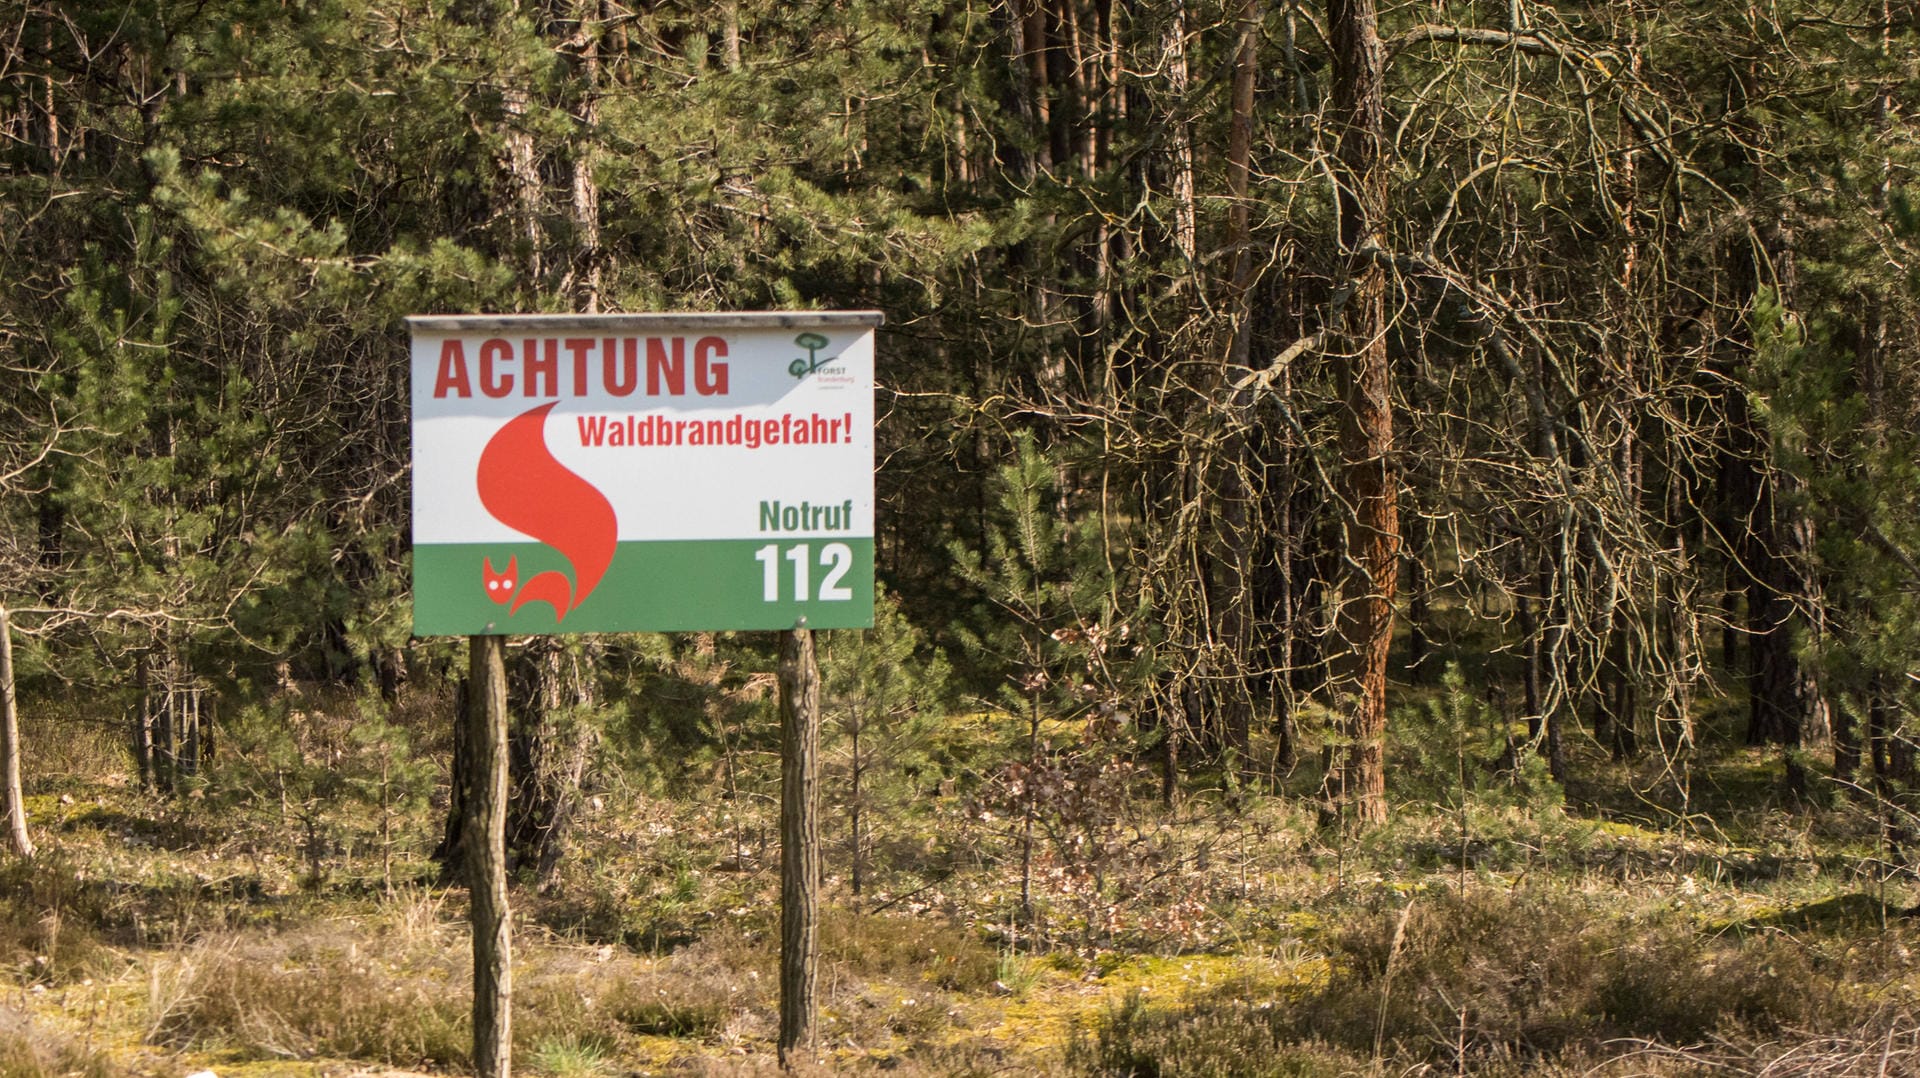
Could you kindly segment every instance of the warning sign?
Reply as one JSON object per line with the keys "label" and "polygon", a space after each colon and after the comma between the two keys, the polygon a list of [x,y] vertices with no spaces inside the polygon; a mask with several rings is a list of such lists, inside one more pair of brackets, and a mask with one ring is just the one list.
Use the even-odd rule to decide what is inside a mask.
{"label": "warning sign", "polygon": [[873,360],[878,312],[776,312],[772,313],[572,316],[422,316],[407,319],[412,330],[414,633],[424,635],[867,627],[873,622]]}

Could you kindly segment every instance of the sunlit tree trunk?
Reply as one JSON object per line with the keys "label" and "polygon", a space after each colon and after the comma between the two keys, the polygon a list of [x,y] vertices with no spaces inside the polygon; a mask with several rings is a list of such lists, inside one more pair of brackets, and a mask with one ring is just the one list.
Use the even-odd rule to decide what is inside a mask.
{"label": "sunlit tree trunk", "polygon": [[[1226,748],[1244,755],[1249,743],[1252,707],[1249,679],[1253,651],[1252,582],[1256,544],[1251,525],[1253,503],[1248,474],[1253,464],[1245,431],[1237,428],[1222,443],[1218,477],[1219,519],[1209,607],[1216,621],[1214,646],[1219,652],[1212,683],[1214,737]],[[1254,272],[1251,244],[1250,167],[1259,19],[1258,0],[1241,0],[1236,22],[1237,45],[1233,55],[1227,169],[1229,199],[1227,246],[1231,252],[1225,292],[1231,333],[1222,381],[1225,386],[1237,386],[1248,372],[1252,332],[1251,288]],[[1251,389],[1234,391],[1233,412],[1243,417],[1250,408]]]}
{"label": "sunlit tree trunk", "polygon": [[1397,508],[1397,481],[1392,462],[1391,374],[1386,339],[1386,280],[1378,255],[1386,198],[1386,143],[1384,133],[1384,56],[1374,0],[1329,0],[1328,28],[1333,54],[1331,126],[1337,137],[1338,203],[1348,286],[1337,364],[1343,401],[1340,416],[1340,482],[1352,516],[1344,522],[1346,564],[1338,621],[1344,652],[1339,687],[1345,697],[1344,744],[1331,783],[1335,802],[1360,823],[1378,823],[1386,819],[1384,760],[1387,674],[1400,535]]}
{"label": "sunlit tree trunk", "polygon": [[506,1078],[510,1072],[511,1036],[511,965],[510,920],[504,852],[508,791],[506,760],[507,716],[503,637],[477,636],[470,638],[469,737],[472,764],[465,843],[470,895],[474,975],[472,1007],[475,1073],[481,1078]]}
{"label": "sunlit tree trunk", "polygon": [[4,810],[8,820],[10,845],[16,856],[30,859],[36,851],[28,830],[21,775],[21,747],[11,641],[12,637],[10,616],[5,607],[0,607],[0,781],[4,781]]}

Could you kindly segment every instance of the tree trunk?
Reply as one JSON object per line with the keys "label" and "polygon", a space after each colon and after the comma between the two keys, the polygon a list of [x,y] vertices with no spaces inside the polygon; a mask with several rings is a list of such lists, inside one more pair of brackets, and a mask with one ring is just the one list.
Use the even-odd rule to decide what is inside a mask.
{"label": "tree trunk", "polygon": [[1729,393],[1729,421],[1737,441],[1725,493],[1739,518],[1736,546],[1743,575],[1747,618],[1746,673],[1750,702],[1747,742],[1792,747],[1825,737],[1826,725],[1819,687],[1798,653],[1800,629],[1807,623],[1800,605],[1817,603],[1813,573],[1813,524],[1792,504],[1792,479],[1772,465],[1772,439],[1749,413],[1743,393]]}
{"label": "tree trunk", "polygon": [[[1219,522],[1208,606],[1214,617],[1214,669],[1209,692],[1217,717],[1210,742],[1238,755],[1237,767],[1245,768],[1251,728],[1252,703],[1249,676],[1253,649],[1252,588],[1255,542],[1251,526],[1253,500],[1248,477],[1253,464],[1245,431],[1236,427],[1222,442],[1219,465]],[[1252,332],[1249,181],[1259,12],[1256,0],[1241,0],[1237,29],[1239,41],[1233,63],[1227,167],[1230,199],[1227,244],[1231,253],[1227,290],[1231,334],[1226,363],[1221,373],[1221,392],[1241,381],[1248,370]],[[1252,390],[1247,389],[1231,402],[1234,415],[1248,416]]]}
{"label": "tree trunk", "polygon": [[439,864],[439,879],[444,885],[468,878],[466,852],[466,824],[474,771],[472,759],[469,715],[472,708],[473,678],[470,674],[458,684],[455,699],[452,748],[449,775],[449,804],[441,838],[432,855]]}
{"label": "tree trunk", "polygon": [[[1195,269],[1198,256],[1198,227],[1192,130],[1185,103],[1191,88],[1185,0],[1173,0],[1162,27],[1159,62],[1170,107],[1151,118],[1167,130],[1166,174],[1143,181],[1142,196],[1154,182],[1164,182],[1172,204],[1172,221],[1166,235],[1181,258],[1174,275],[1184,282]],[[1180,666],[1160,679],[1155,711],[1161,722],[1162,740],[1159,749],[1163,803],[1170,808],[1178,801],[1182,742],[1194,736],[1201,720],[1198,694],[1192,689],[1194,667],[1202,661],[1201,603],[1193,596],[1198,589],[1191,580],[1167,581],[1175,627],[1170,633]],[[1184,446],[1156,479],[1152,499],[1178,505],[1192,504],[1198,484]],[[1144,350],[1157,367],[1166,365],[1172,350],[1171,334],[1149,321]],[[1183,324],[1194,316],[1192,288],[1180,290],[1173,324]],[[1170,529],[1175,541],[1184,544],[1191,541],[1189,530],[1176,521]]]}
{"label": "tree trunk", "polygon": [[791,1067],[799,1044],[811,1041],[817,982],[817,906],[821,872],[817,810],[820,680],[811,630],[797,629],[783,633],[778,675],[782,741],[781,837],[782,892],[778,1056],[782,1067]]}
{"label": "tree trunk", "polygon": [[[1292,511],[1293,451],[1289,433],[1280,436],[1277,450],[1261,454],[1268,471],[1266,498],[1269,509],[1266,543],[1268,569],[1261,593],[1267,597],[1259,606],[1271,618],[1272,634],[1265,643],[1266,686],[1274,709],[1269,731],[1275,739],[1274,764],[1275,772],[1291,772],[1297,761],[1293,674],[1297,661],[1297,591],[1295,583],[1295,525]],[[1291,374],[1283,373],[1271,390],[1291,407]]]}
{"label": "tree trunk", "polygon": [[542,199],[542,184],[533,136],[527,129],[530,98],[523,86],[513,85],[502,88],[502,101],[505,118],[503,125],[506,169],[512,194],[510,213],[516,245],[524,245],[520,260],[529,282],[537,282],[543,273],[543,230],[540,218]]}
{"label": "tree trunk", "polygon": [[1547,761],[1550,775],[1557,781],[1564,781],[1564,760],[1561,753],[1558,726],[1544,709],[1543,674],[1546,659],[1544,639],[1537,622],[1532,598],[1523,596],[1518,599],[1517,611],[1521,632],[1526,641],[1527,653],[1523,679],[1523,700],[1529,740],[1535,744]]}
{"label": "tree trunk", "polygon": [[507,1078],[510,1070],[511,953],[505,845],[508,788],[506,683],[503,638],[496,636],[470,637],[469,743],[473,766],[469,794],[465,849],[469,873],[473,959],[473,1059],[478,1078]]}
{"label": "tree trunk", "polygon": [[729,72],[739,72],[743,61],[741,25],[738,0],[730,0],[722,6],[722,56],[725,69]]}
{"label": "tree trunk", "polygon": [[1861,762],[1861,747],[1853,716],[1845,706],[1835,706],[1832,719],[1833,731],[1833,773],[1836,781],[1847,784],[1847,793],[1853,794]]}
{"label": "tree trunk", "polygon": [[29,834],[21,776],[21,751],[16,692],[12,654],[10,615],[4,606],[0,606],[0,770],[4,771],[5,813],[8,819],[10,843],[15,854],[22,858],[31,858],[36,850]]}
{"label": "tree trunk", "polygon": [[1628,630],[1623,627],[1611,631],[1601,662],[1604,678],[1599,690],[1599,714],[1605,717],[1606,739],[1612,758],[1618,763],[1638,753],[1638,721],[1641,705],[1630,646]]}
{"label": "tree trunk", "polygon": [[152,695],[149,707],[152,716],[151,729],[151,757],[156,790],[171,795],[176,790],[177,754],[176,740],[177,733],[173,694],[177,679],[175,661],[170,650],[160,670],[160,684]]}
{"label": "tree trunk", "polygon": [[515,667],[513,698],[521,701],[510,724],[509,751],[512,797],[509,805],[506,836],[508,872],[529,871],[543,886],[550,881],[564,852],[581,799],[580,791],[593,745],[592,731],[582,720],[577,710],[591,704],[595,693],[591,677],[571,667],[565,646],[558,637],[542,637],[528,643]]}
{"label": "tree trunk", "polygon": [[862,780],[865,767],[862,754],[861,737],[863,722],[856,704],[852,710],[849,730],[851,745],[851,761],[850,792],[848,806],[850,846],[850,892],[857,897],[862,894],[864,881],[864,846],[862,838]]}
{"label": "tree trunk", "polygon": [[1048,84],[1047,49],[1044,11],[1040,0],[1016,0],[1010,7],[1009,38],[1014,68],[1015,111],[1035,140],[1032,150],[1020,152],[1016,170],[1028,180],[1052,169],[1053,162]]}
{"label": "tree trunk", "polygon": [[1184,103],[1191,83],[1186,44],[1187,25],[1183,0],[1174,0],[1162,44],[1164,78],[1169,96],[1176,103],[1172,113],[1161,120],[1169,129],[1170,185],[1172,190],[1173,242],[1189,267],[1197,258],[1197,215],[1192,134]]}
{"label": "tree trunk", "polygon": [[[580,791],[594,743],[591,729],[581,721],[577,710],[594,704],[597,694],[592,674],[581,669],[581,650],[592,651],[591,642],[571,648],[559,637],[542,637],[527,643],[514,667],[510,696],[520,705],[512,708],[508,753],[511,790],[506,827],[507,870],[512,873],[527,871],[543,888],[550,884],[564,852],[581,799]],[[573,151],[571,205],[576,254],[563,285],[577,307],[591,313],[601,310],[602,268],[600,192],[593,175],[592,139],[581,139]],[[580,84],[581,104],[577,122],[590,131],[599,120],[598,97],[602,72],[598,20],[602,12],[598,0],[577,0],[569,6],[585,34],[573,73]],[[539,206],[540,184],[531,135],[509,134],[508,145],[518,205],[528,217],[524,226],[531,242],[537,245],[543,232],[534,216]],[[537,259],[529,264],[536,276],[541,268]]]}
{"label": "tree trunk", "polygon": [[[1415,685],[1431,684],[1434,680],[1429,665],[1430,642],[1428,631],[1430,618],[1429,579],[1427,560],[1430,555],[1430,526],[1416,503],[1406,526],[1408,555],[1405,560],[1409,598],[1406,671],[1408,680]],[[1416,480],[1412,489],[1420,488]]]}
{"label": "tree trunk", "polygon": [[142,790],[148,793],[156,792],[157,785],[154,767],[153,728],[153,713],[151,697],[151,662],[148,654],[142,653],[136,658],[136,684],[137,700],[132,729],[132,748]]}
{"label": "tree trunk", "polygon": [[[599,0],[583,0],[578,6],[580,27],[585,39],[579,55],[579,80],[583,85],[581,106],[578,120],[584,131],[574,147],[572,204],[576,238],[576,257],[582,264],[575,266],[573,286],[579,301],[587,312],[600,311],[604,255],[601,244],[600,192],[593,172],[595,139],[594,130],[599,122],[599,85],[601,74],[600,31],[601,5]],[[724,22],[728,32],[723,42],[728,71],[737,70],[740,64],[738,9],[734,3],[724,7]]]}
{"label": "tree trunk", "polygon": [[1387,814],[1384,779],[1387,674],[1398,566],[1397,480],[1392,463],[1391,373],[1386,342],[1386,276],[1374,255],[1385,210],[1387,176],[1384,131],[1384,57],[1374,0],[1329,0],[1329,35],[1333,47],[1332,128],[1338,137],[1338,203],[1350,294],[1342,325],[1340,440],[1340,482],[1353,516],[1344,523],[1347,560],[1339,621],[1344,649],[1341,691],[1347,699],[1346,740],[1331,789],[1338,805],[1363,824],[1383,822]]}
{"label": "tree trunk", "polygon": [[1817,579],[1813,570],[1814,526],[1812,520],[1779,497],[1789,480],[1783,477],[1768,480],[1767,511],[1772,512],[1771,549],[1760,555],[1763,571],[1749,592],[1749,617],[1752,634],[1750,680],[1753,694],[1748,743],[1770,742],[1793,746],[1826,739],[1829,724],[1824,699],[1814,671],[1800,656],[1800,630],[1813,631],[1816,624],[1807,614],[1818,607]]}
{"label": "tree trunk", "polygon": [[1179,690],[1171,687],[1177,683],[1169,678],[1161,678],[1156,686],[1163,691],[1155,692],[1153,710],[1160,726],[1161,739],[1156,756],[1160,771],[1161,802],[1163,807],[1170,810],[1177,807],[1179,798],[1180,724],[1175,716],[1180,714]]}

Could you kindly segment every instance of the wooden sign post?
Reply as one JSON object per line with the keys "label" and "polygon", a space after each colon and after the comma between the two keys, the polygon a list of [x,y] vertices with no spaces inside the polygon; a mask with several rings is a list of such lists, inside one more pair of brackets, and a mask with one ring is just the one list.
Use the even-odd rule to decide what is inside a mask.
{"label": "wooden sign post", "polygon": [[507,800],[509,792],[504,638],[477,634],[469,638],[468,742],[470,747],[470,789],[466,804],[465,857],[469,875],[473,965],[473,1066],[478,1078],[507,1078],[510,1073],[511,1017],[511,949],[505,847]]}
{"label": "wooden sign post", "polygon": [[795,1050],[805,1041],[811,1050],[816,1005],[818,896],[821,874],[821,856],[817,815],[820,682],[812,630],[797,628],[782,634],[778,673],[782,758],[781,820],[782,914],[781,918],[779,1060],[783,1067],[791,1067]]}
{"label": "wooden sign post", "polygon": [[784,1065],[813,1026],[820,856],[817,819],[819,684],[812,629],[872,627],[874,606],[873,385],[875,311],[422,316],[407,318],[412,335],[414,635],[469,636],[471,784],[463,829],[472,896],[475,1069],[484,1078],[509,1075],[511,977],[504,841],[508,789],[503,635],[656,631],[781,630],[780,707],[783,728],[781,1058]]}

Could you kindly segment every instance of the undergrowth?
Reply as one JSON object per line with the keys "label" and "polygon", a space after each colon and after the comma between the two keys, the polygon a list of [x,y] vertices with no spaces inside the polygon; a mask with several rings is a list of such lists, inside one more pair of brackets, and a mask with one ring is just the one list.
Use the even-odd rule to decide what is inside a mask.
{"label": "undergrowth", "polygon": [[1560,1066],[1575,1074],[1629,1046],[1662,1073],[1680,1073],[1710,1056],[1688,1054],[1700,1044],[1750,1056],[1762,1050],[1910,1030],[1919,1014],[1914,986],[1920,931],[1904,920],[1842,936],[1714,929],[1684,911],[1622,901],[1620,893],[1476,887],[1463,894],[1429,890],[1400,905],[1382,901],[1327,935],[1328,976],[1318,985],[1241,978],[1169,1003],[1138,994],[1114,1004],[1070,1044],[1068,1062],[1079,1073],[1102,1075],[1245,1075],[1346,1073],[1357,1066],[1526,1074]]}
{"label": "undergrowth", "polygon": [[[1019,818],[988,796],[903,796],[888,816],[863,822],[869,873],[853,893],[850,843],[829,847],[820,928],[819,1020],[796,1073],[1177,1075],[1877,1073],[1920,1073],[1920,930],[1902,912],[1911,881],[1844,803],[1734,805],[1762,793],[1768,757],[1724,745],[1695,758],[1690,790],[1582,742],[1570,754],[1580,773],[1644,795],[1615,803],[1502,769],[1506,738],[1465,736],[1481,720],[1452,685],[1402,719],[1396,752],[1428,767],[1388,825],[1359,834],[1321,824],[1311,797],[1316,772],[1192,787],[1178,809],[1160,808],[1144,770],[1123,814],[1089,831],[1054,811],[1037,817],[1029,912],[1021,909]],[[34,1026],[0,1017],[0,1077],[259,1067],[300,1076],[346,1065],[456,1074],[467,1066],[471,1032],[464,890],[441,885],[425,855],[445,801],[382,795],[393,841],[338,806],[279,808],[275,775],[255,768],[247,812],[215,772],[206,797],[164,798],[107,782],[38,788],[39,858],[0,866],[0,963]],[[677,800],[623,787],[603,790],[582,810],[573,853],[544,890],[516,889],[514,1030],[517,1067],[541,1075],[765,1073],[777,1028],[778,856],[769,756],[741,754],[739,797]],[[932,771],[897,779],[938,795],[948,780]],[[935,736],[925,767],[966,756]],[[101,1038],[75,1029],[68,1012],[99,1016]],[[347,734],[346,720],[311,720],[308,730]],[[980,738],[985,720],[964,719],[956,738]]]}
{"label": "undergrowth", "polygon": [[119,1073],[107,1056],[87,1045],[37,1026],[28,1014],[0,1005],[0,1078],[108,1078]]}

